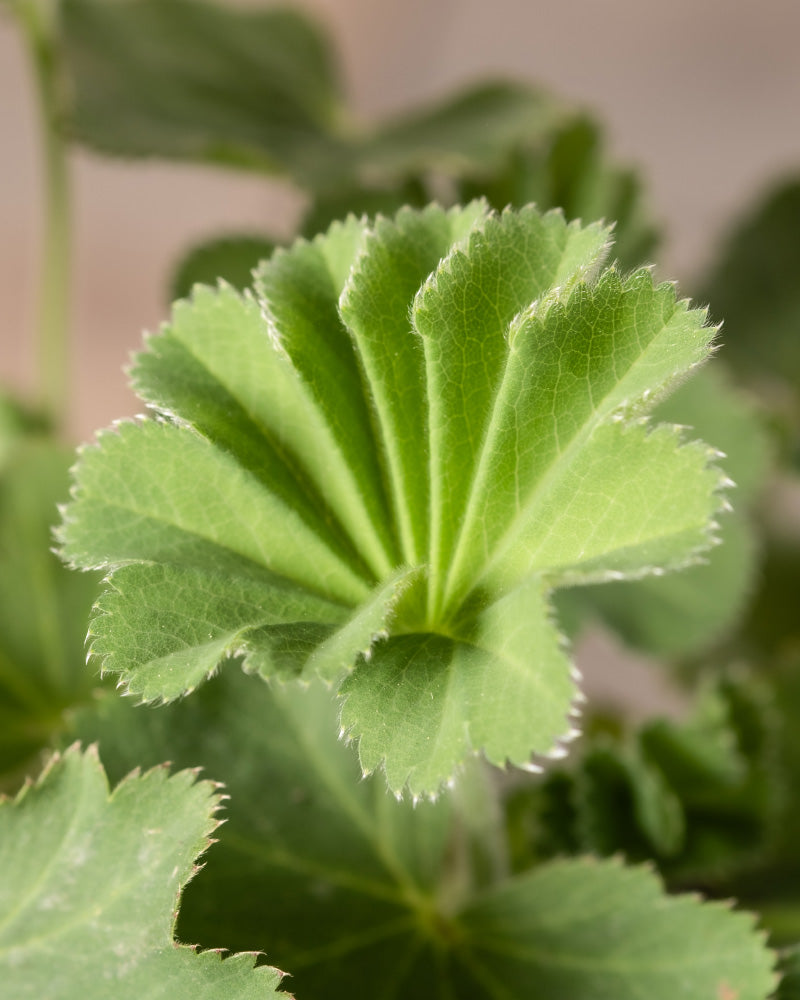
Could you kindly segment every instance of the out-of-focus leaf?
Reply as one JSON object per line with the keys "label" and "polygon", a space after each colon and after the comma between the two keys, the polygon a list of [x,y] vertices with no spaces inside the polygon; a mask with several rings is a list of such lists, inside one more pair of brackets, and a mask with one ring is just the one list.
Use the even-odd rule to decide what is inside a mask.
{"label": "out-of-focus leaf", "polygon": [[743,998],[763,1000],[770,988],[772,959],[748,916],[686,898],[665,896],[656,878],[642,870],[627,870],[617,862],[566,861],[509,879],[498,870],[487,886],[464,849],[464,838],[481,818],[456,814],[453,804],[479,806],[458,793],[437,803],[396,802],[376,778],[359,781],[356,763],[334,734],[332,697],[317,684],[308,689],[261,685],[237,672],[226,672],[202,688],[195,697],[163,709],[134,708],[109,694],[80,720],[84,735],[98,735],[113,771],[124,773],[132,760],[167,754],[180,764],[189,759],[202,763],[231,792],[230,817],[201,877],[188,888],[181,908],[180,937],[242,948],[267,948],[267,958],[290,970],[296,995],[339,997],[412,995],[422,984],[430,1000],[551,1000],[555,996],[586,1000],[647,996],[672,1000],[680,986],[681,996],[705,1000],[713,983],[725,982]]}
{"label": "out-of-focus leaf", "polygon": [[194,860],[207,848],[219,799],[210,781],[195,783],[196,773],[185,771],[168,778],[164,767],[127,778],[111,794],[95,751],[79,752],[75,747],[52,761],[35,785],[25,787],[14,802],[0,802],[0,864],[4,873],[0,889],[0,967],[5,995],[20,1000],[75,1000],[106,1000],[110,993],[121,1000],[170,997],[179,1000],[255,1000],[275,996],[282,973],[266,967],[254,968],[254,955],[239,955],[223,960],[217,951],[197,954],[193,948],[175,945],[173,931],[180,891],[195,871]]}
{"label": "out-of-focus leaf", "polygon": [[[761,1000],[776,984],[771,962],[753,931],[753,918],[747,914],[730,912],[724,904],[698,904],[696,897],[664,897],[658,878],[643,868],[624,868],[616,861],[579,860],[554,862],[489,892],[463,915],[467,944],[474,950],[468,959],[470,972],[485,987],[480,996],[549,1000],[556,997],[595,1000],[613,997],[617,1000],[732,997],[742,1000]],[[465,988],[458,996],[472,996]]]}
{"label": "out-of-focus leaf", "polygon": [[779,988],[775,996],[775,1000],[800,1000],[800,946],[796,946],[780,953],[778,970],[782,977]]}
{"label": "out-of-focus leaf", "polygon": [[383,177],[405,177],[433,170],[456,177],[465,171],[495,168],[502,163],[508,151],[527,139],[546,135],[569,114],[561,104],[545,93],[520,84],[498,82],[482,84],[455,95],[428,109],[412,112],[380,127],[365,142],[362,158],[362,169],[368,179],[379,180]]}
{"label": "out-of-focus leaf", "polygon": [[215,286],[221,278],[237,289],[244,290],[252,285],[252,273],[260,261],[270,257],[277,245],[272,241],[260,236],[230,236],[215,239],[195,247],[183,258],[171,280],[170,289],[171,298],[177,299],[189,296],[195,284]]}
{"label": "out-of-focus leaf", "polygon": [[599,127],[588,117],[580,114],[555,128],[523,136],[520,144],[512,148],[501,166],[493,172],[474,173],[458,183],[461,199],[483,196],[498,210],[508,205],[520,206],[534,201],[542,209],[560,206],[568,219],[603,219],[614,224],[614,254],[624,269],[648,263],[658,240],[657,230],[645,207],[639,180],[635,173],[609,162]]}
{"label": "out-of-focus leaf", "polygon": [[508,822],[515,837],[515,866],[524,868],[547,856],[591,850],[606,856],[620,852],[632,861],[654,858],[670,884],[716,888],[729,893],[748,872],[754,872],[773,855],[779,834],[778,822],[789,822],[784,805],[783,770],[777,758],[776,717],[768,686],[746,679],[723,679],[701,696],[692,717],[682,722],[656,718],[629,736],[613,738],[609,732],[589,739],[572,768],[549,773],[538,787],[515,792],[510,801]]}
{"label": "out-of-focus leaf", "polygon": [[10,781],[15,770],[23,767],[63,724],[63,713],[73,705],[86,700],[96,683],[93,670],[86,666],[84,648],[86,618],[99,583],[96,574],[71,574],[52,553],[52,526],[58,519],[57,504],[68,496],[68,468],[72,458],[71,451],[41,436],[19,437],[9,451],[0,469],[0,780]]}
{"label": "out-of-focus leaf", "polygon": [[337,123],[342,113],[337,75],[327,41],[310,20],[293,8],[241,9],[193,0],[62,0],[61,15],[64,68],[72,85],[66,123],[78,139],[106,152],[124,156],[153,156],[235,165],[289,173],[301,183],[322,186],[349,161]]}
{"label": "out-of-focus leaf", "polygon": [[32,437],[48,434],[51,430],[51,425],[47,416],[26,405],[20,400],[0,390],[0,474],[19,443]]}
{"label": "out-of-focus leaf", "polygon": [[797,279],[800,268],[800,181],[792,177],[766,193],[758,205],[737,223],[724,246],[719,260],[704,283],[701,295],[710,304],[713,317],[724,320],[723,336],[724,356],[746,382],[761,379],[782,382],[787,379],[795,390],[800,386],[800,290]]}

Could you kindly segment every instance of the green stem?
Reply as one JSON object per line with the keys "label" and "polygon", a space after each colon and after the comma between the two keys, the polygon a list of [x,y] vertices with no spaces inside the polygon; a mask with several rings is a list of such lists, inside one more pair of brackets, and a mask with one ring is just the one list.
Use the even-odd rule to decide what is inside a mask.
{"label": "green stem", "polygon": [[67,146],[60,129],[60,76],[59,72],[57,6],[52,0],[17,0],[11,6],[17,16],[28,47],[38,95],[42,138],[45,204],[45,214],[36,354],[39,402],[57,428],[63,428],[67,418],[69,380],[68,361],[70,210]]}

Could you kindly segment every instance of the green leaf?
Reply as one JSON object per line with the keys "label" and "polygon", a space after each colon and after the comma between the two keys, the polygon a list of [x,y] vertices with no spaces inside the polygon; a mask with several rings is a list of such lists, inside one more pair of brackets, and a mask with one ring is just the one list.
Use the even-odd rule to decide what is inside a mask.
{"label": "green leaf", "polygon": [[776,1000],[800,1000],[800,945],[783,952],[780,957],[779,970],[782,976],[779,988],[776,994]]}
{"label": "green leaf", "polygon": [[576,778],[576,824],[579,842],[582,849],[605,857],[621,851],[629,860],[641,860],[653,854],[657,857],[668,857],[676,854],[685,843],[686,824],[681,802],[660,771],[636,749],[599,744],[587,752]]}
{"label": "green leaf", "polygon": [[252,285],[252,273],[260,261],[271,256],[277,243],[262,236],[228,236],[218,238],[201,244],[188,252],[181,261],[170,281],[171,297],[175,299],[188,297],[196,284],[216,285],[220,278],[241,291]]}
{"label": "green leaf", "polygon": [[489,169],[501,163],[508,149],[531,137],[545,135],[566,117],[567,111],[544,92],[519,84],[503,82],[487,82],[447,98],[433,107],[412,112],[382,126],[366,139],[361,154],[361,168],[370,179],[397,176],[404,177],[434,170],[457,175],[466,169]]}
{"label": "green leaf", "polygon": [[0,389],[0,473],[4,468],[7,461],[13,454],[17,445],[27,439],[41,435],[48,435],[51,431],[50,421],[47,416],[29,407],[20,400]]}
{"label": "green leaf", "polygon": [[303,691],[294,686],[263,685],[232,671],[213,680],[192,698],[156,711],[134,707],[110,694],[81,717],[82,733],[100,737],[110,768],[121,774],[138,758],[201,762],[209,773],[224,780],[231,795],[228,821],[201,877],[187,887],[178,928],[182,938],[246,949],[269,947],[268,957],[289,970],[298,997],[413,996],[422,981],[431,1000],[458,1000],[634,997],[706,999],[722,982],[748,1000],[764,1000],[773,982],[771,957],[748,915],[689,897],[666,897],[654,875],[613,862],[579,860],[547,865],[519,877],[505,877],[501,866],[486,884],[464,841],[478,823],[493,837],[490,804],[464,794],[460,775],[455,794],[435,803],[396,802],[375,778],[359,781],[356,761],[334,734],[334,700],[318,683]]}
{"label": "green leaf", "polygon": [[[784,828],[794,828],[787,807],[784,773],[778,761],[775,706],[765,686],[746,676],[719,679],[713,686],[701,692],[689,718],[680,722],[658,717],[630,734],[603,732],[585,737],[571,768],[550,772],[540,785],[518,790],[509,802],[508,821],[514,838],[515,867],[527,868],[542,858],[589,851],[603,855],[623,854],[630,862],[654,858],[669,884],[683,888],[696,886],[720,896],[743,895],[742,877],[752,876],[753,885],[763,888],[765,865],[774,856],[777,838]],[[759,897],[749,894],[747,904],[761,910]]]}
{"label": "green leaf", "polygon": [[62,57],[73,88],[67,123],[78,139],[103,151],[124,156],[154,156],[235,165],[289,173],[304,181],[325,183],[326,173],[344,156],[336,122],[341,112],[338,81],[327,41],[306,17],[289,9],[237,10],[194,0],[62,0]]}
{"label": "green leaf", "polygon": [[800,379],[800,353],[797,346],[797,330],[800,323],[800,300],[795,279],[800,259],[796,232],[800,223],[800,185],[796,178],[789,178],[764,194],[756,205],[732,229],[716,263],[705,282],[702,294],[710,303],[715,315],[724,316],[724,357],[746,381],[766,380],[766,387],[788,381],[795,387]]}
{"label": "green leaf", "polygon": [[480,612],[457,639],[435,634],[395,636],[373,647],[369,659],[342,684],[340,691],[345,700],[341,715],[342,729],[359,738],[359,755],[363,767],[371,772],[383,761],[389,787],[401,790],[406,784],[415,796],[436,788],[469,754],[482,750],[489,761],[502,767],[507,763],[538,770],[530,762],[531,754],[563,754],[561,744],[578,734],[567,722],[577,692],[568,657],[551,622],[547,602],[540,582],[535,578]]}
{"label": "green leaf", "polygon": [[551,129],[520,135],[518,144],[511,149],[498,169],[467,173],[457,184],[463,200],[484,196],[498,211],[508,205],[519,206],[534,202],[542,209],[560,207],[568,219],[604,219],[614,222],[615,256],[624,270],[649,262],[658,239],[657,231],[644,205],[639,178],[632,172],[608,162],[600,127],[585,115],[579,115]]}
{"label": "green leaf", "polygon": [[0,962],[5,990],[16,998],[106,998],[110,989],[115,997],[246,998],[274,997],[282,973],[266,967],[254,968],[254,955],[238,955],[223,961],[218,952],[198,953],[173,941],[175,914],[181,890],[196,870],[195,859],[209,844],[208,836],[218,824],[213,817],[219,800],[210,782],[195,783],[195,773],[185,771],[168,778],[164,768],[128,777],[110,796],[104,772],[93,749],[83,754],[74,748],[55,758],[35,786],[26,786],[14,802],[0,802],[0,860],[4,873],[0,896]]}
{"label": "green leaf", "polygon": [[291,990],[301,997],[374,996],[418,981],[417,975],[433,975],[430,988],[436,996],[435,919],[437,893],[458,879],[461,865],[449,847],[453,820],[448,799],[434,805],[395,801],[381,780],[362,780],[353,752],[337,736],[335,698],[321,685],[267,685],[233,670],[214,678],[191,698],[156,710],[135,707],[110,693],[77,719],[81,738],[99,739],[111,774],[122,775],[137,761],[146,765],[168,756],[179,767],[202,764],[206,773],[222,781],[231,797],[226,809],[227,822],[201,876],[189,885],[182,903],[178,931],[180,938],[240,950],[267,950],[268,959],[291,972]]}
{"label": "green leaf", "polygon": [[699,904],[695,897],[663,897],[659,880],[643,868],[625,869],[618,862],[560,861],[518,878],[486,895],[462,916],[469,958],[466,962],[472,976],[483,985],[486,997],[573,998],[592,1000],[614,996],[615,1000],[727,997],[749,1000],[766,997],[776,983],[771,960],[760,936],[753,933],[753,919],[749,915],[729,913],[725,904]]}
{"label": "green leaf", "polygon": [[723,454],[719,462],[735,484],[735,491],[732,496],[739,511],[759,498],[774,462],[774,444],[770,437],[761,406],[754,398],[732,382],[727,368],[716,357],[713,362],[696,372],[655,409],[654,415],[659,419],[685,426],[695,435],[706,441]]}
{"label": "green leaf", "polygon": [[0,468],[0,782],[12,784],[17,770],[25,767],[64,723],[64,713],[72,706],[88,699],[97,682],[85,663],[84,642],[87,618],[98,583],[97,576],[69,573],[52,553],[51,527],[58,518],[57,504],[68,495],[68,469],[72,457],[67,449],[36,433],[25,431],[10,445]]}
{"label": "green leaf", "polygon": [[737,626],[754,587],[759,552],[755,534],[744,510],[763,490],[771,463],[771,443],[750,399],[733,389],[716,362],[696,373],[654,411],[657,418],[689,427],[689,432],[712,444],[721,454],[720,463],[736,487],[732,495],[738,509],[721,516],[718,536],[720,543],[703,556],[702,561],[671,576],[562,591],[555,596],[558,614],[578,619],[598,616],[632,646],[656,655],[674,657],[698,655]]}
{"label": "green leaf", "polygon": [[559,592],[555,602],[559,615],[577,616],[582,620],[599,617],[631,646],[652,654],[671,657],[700,654],[737,624],[751,594],[756,567],[755,541],[752,529],[742,517],[730,512],[720,519],[719,544],[700,562],[665,578],[649,578],[632,582],[619,582]]}
{"label": "green leaf", "polygon": [[548,133],[567,113],[547,95],[525,86],[498,82],[486,83],[372,129],[347,127],[335,61],[329,42],[307,18],[291,9],[240,10],[195,0],[62,0],[62,59],[72,92],[64,112],[68,127],[79,140],[107,153],[125,156],[155,156],[286,173],[301,186],[326,196],[364,186],[404,185],[409,175],[493,168],[501,163],[508,150],[526,139]]}
{"label": "green leaf", "polygon": [[394,220],[348,220],[260,265],[252,293],[198,287],[134,363],[133,384],[161,419],[122,426],[83,452],[62,531],[63,555],[77,565],[108,567],[112,594],[101,599],[92,648],[132,691],[148,698],[174,698],[233,655],[264,676],[318,673],[344,688],[343,728],[359,738],[362,763],[369,771],[383,761],[394,791],[408,781],[415,794],[435,793],[469,754],[483,750],[492,762],[525,765],[569,739],[575,689],[568,655],[551,620],[548,592],[555,587],[664,572],[690,561],[706,546],[722,480],[704,444],[683,442],[676,427],[646,424],[646,408],[707,355],[713,332],[667,285],[655,286],[645,270],[623,280],[613,268],[597,276],[609,237],[603,226],[567,225],[560,214],[525,210],[492,216],[479,202],[464,209],[401,211]]}

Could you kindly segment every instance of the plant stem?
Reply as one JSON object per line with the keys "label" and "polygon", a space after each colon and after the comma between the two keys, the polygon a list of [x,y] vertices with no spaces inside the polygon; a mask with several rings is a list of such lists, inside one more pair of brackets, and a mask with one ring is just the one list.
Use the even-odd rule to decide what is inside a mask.
{"label": "plant stem", "polygon": [[57,34],[57,5],[51,0],[17,0],[11,7],[17,15],[28,49],[38,94],[43,156],[45,213],[36,350],[37,386],[40,405],[56,428],[63,429],[67,416],[69,379],[68,359],[70,211],[67,147],[59,128],[61,111]]}

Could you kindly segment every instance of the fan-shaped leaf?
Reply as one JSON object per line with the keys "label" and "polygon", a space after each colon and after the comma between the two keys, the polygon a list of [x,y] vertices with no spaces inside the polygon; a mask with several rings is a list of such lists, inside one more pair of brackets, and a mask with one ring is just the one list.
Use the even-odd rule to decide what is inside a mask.
{"label": "fan-shaped leaf", "polygon": [[609,238],[602,225],[581,226],[531,208],[495,216],[479,202],[463,209],[403,211],[393,220],[336,223],[326,235],[281,251],[258,269],[254,294],[199,288],[135,362],[133,383],[163,417],[162,423],[124,424],[84,452],[63,530],[63,554],[78,565],[111,567],[111,593],[100,601],[93,648],[136,694],[173,698],[233,655],[264,675],[315,671],[344,687],[343,727],[358,738],[367,770],[384,760],[392,787],[435,792],[469,752],[484,750],[493,762],[524,764],[569,738],[575,689],[567,654],[550,619],[548,592],[557,586],[648,574],[684,565],[707,545],[722,475],[708,465],[710,448],[682,441],[676,427],[647,425],[642,413],[708,353],[713,331],[667,285],[655,286],[645,270],[624,280],[612,269],[598,276]]}

